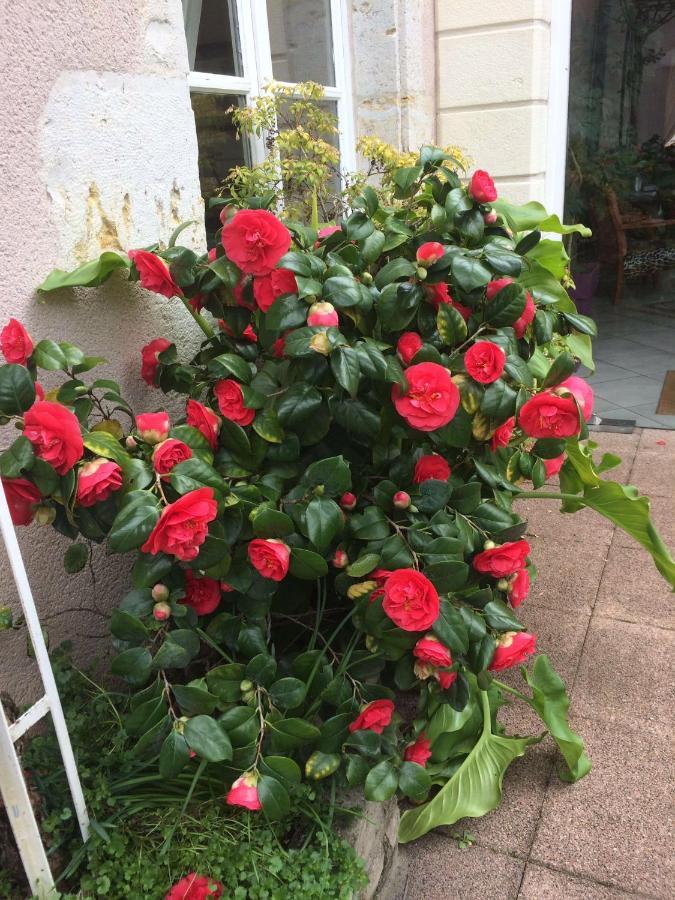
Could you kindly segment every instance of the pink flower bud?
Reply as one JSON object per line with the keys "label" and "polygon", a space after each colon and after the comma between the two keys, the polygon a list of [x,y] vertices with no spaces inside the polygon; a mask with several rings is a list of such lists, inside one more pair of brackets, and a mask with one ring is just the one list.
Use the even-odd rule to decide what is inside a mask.
{"label": "pink flower bud", "polygon": [[169,589],[164,584],[158,583],[153,586],[152,591],[152,599],[157,603],[162,602],[166,602],[169,597]]}
{"label": "pink flower bud", "polygon": [[164,440],[168,437],[170,426],[170,421],[168,413],[162,411],[157,413],[147,413],[136,416],[136,428],[142,440],[150,444],[156,444]]}
{"label": "pink flower bud", "polygon": [[426,267],[431,266],[443,257],[444,253],[444,248],[442,244],[438,242],[426,242],[417,249],[416,258],[417,262]]}
{"label": "pink flower bud", "polygon": [[158,621],[165,621],[171,616],[171,608],[169,604],[165,602],[156,602],[153,608],[153,617]]}
{"label": "pink flower bud", "polygon": [[339,322],[338,314],[333,305],[328,302],[319,301],[312,304],[309,309],[307,320],[307,324],[311,326],[336,327]]}
{"label": "pink flower bud", "polygon": [[340,504],[344,510],[350,511],[354,509],[356,505],[357,501],[356,495],[350,492],[345,492],[342,496],[340,500]]}
{"label": "pink flower bud", "polygon": [[393,499],[393,505],[398,509],[406,509],[410,506],[411,502],[410,496],[407,492],[403,491],[399,491],[394,494]]}
{"label": "pink flower bud", "polygon": [[340,569],[344,568],[348,565],[349,561],[347,554],[344,550],[340,549],[336,550],[332,560],[333,567]]}
{"label": "pink flower bud", "polygon": [[491,210],[483,215],[484,225],[490,226],[496,224],[498,218],[498,214],[495,210]]}
{"label": "pink flower bud", "polygon": [[125,444],[127,448],[131,450],[134,449],[138,446],[137,442],[132,435],[128,435],[125,440]]}

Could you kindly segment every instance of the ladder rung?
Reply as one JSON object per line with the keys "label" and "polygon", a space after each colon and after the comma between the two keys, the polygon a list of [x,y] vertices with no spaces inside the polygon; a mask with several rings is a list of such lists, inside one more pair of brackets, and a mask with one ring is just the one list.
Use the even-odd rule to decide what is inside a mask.
{"label": "ladder rung", "polygon": [[50,706],[48,697],[44,695],[14,722],[9,727],[10,737],[14,743],[27,731],[50,711]]}

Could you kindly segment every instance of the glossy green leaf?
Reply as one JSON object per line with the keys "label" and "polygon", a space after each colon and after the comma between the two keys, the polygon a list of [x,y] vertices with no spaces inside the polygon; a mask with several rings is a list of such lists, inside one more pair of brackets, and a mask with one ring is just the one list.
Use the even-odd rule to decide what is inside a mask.
{"label": "glossy green leaf", "polygon": [[69,272],[57,268],[52,271],[37,289],[42,292],[48,292],[67,287],[93,287],[102,284],[116,269],[123,268],[129,269],[131,264],[129,259],[111,251],[105,251],[95,260],[89,261]]}
{"label": "glossy green leaf", "polygon": [[159,502],[155,496],[146,491],[133,491],[126,496],[123,507],[119,511],[112,524],[108,541],[109,548],[113,552],[125,552],[140,547],[148,537],[155,525],[159,517]]}
{"label": "glossy green leaf", "polygon": [[365,798],[370,801],[383,802],[391,798],[396,792],[398,785],[398,774],[392,763],[387,760],[383,760],[371,769],[366,778],[364,792]]}
{"label": "glossy green leaf", "polygon": [[270,697],[274,705],[281,709],[295,709],[303,703],[306,693],[306,686],[303,681],[297,678],[288,676],[280,679],[272,684],[269,690]]}
{"label": "glossy green leaf", "polygon": [[210,715],[198,715],[185,722],[184,735],[190,748],[195,751],[197,755],[208,762],[217,762],[232,759],[232,745],[228,736],[224,729]]}
{"label": "glossy green leaf", "polygon": [[21,415],[35,402],[35,389],[33,380],[25,366],[11,364],[0,366],[0,415]]}
{"label": "glossy green leaf", "polygon": [[159,772],[162,777],[167,779],[172,778],[179,774],[187,763],[189,759],[190,749],[183,735],[172,729],[163,742],[159,759]]}
{"label": "glossy green leaf", "polygon": [[259,778],[257,786],[258,794],[263,811],[269,820],[277,820],[286,816],[290,810],[290,799],[286,788],[275,778],[265,775]]}
{"label": "glossy green leaf", "polygon": [[342,530],[344,521],[342,511],[334,500],[324,497],[314,497],[308,505],[305,513],[308,536],[311,542],[320,553],[324,553],[328,548],[338,533]]}
{"label": "glossy green leaf", "polygon": [[481,692],[483,719],[483,730],[476,744],[455,773],[431,800],[415,809],[407,810],[401,818],[399,830],[399,842],[407,843],[442,825],[451,825],[465,817],[481,817],[500,803],[503,774],[514,759],[523,755],[530,744],[536,742],[536,738],[506,737],[492,733],[489,701],[486,692]]}

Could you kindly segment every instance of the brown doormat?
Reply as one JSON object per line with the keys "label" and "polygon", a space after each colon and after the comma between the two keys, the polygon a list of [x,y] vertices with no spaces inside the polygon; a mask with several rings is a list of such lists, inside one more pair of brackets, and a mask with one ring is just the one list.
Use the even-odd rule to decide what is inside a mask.
{"label": "brown doormat", "polygon": [[659,401],[655,412],[660,415],[675,415],[675,370],[669,370],[666,373]]}

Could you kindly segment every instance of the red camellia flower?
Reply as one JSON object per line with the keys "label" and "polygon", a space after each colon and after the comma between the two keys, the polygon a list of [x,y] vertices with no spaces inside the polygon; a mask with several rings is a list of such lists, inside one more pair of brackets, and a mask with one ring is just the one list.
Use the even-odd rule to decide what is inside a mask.
{"label": "red camellia flower", "polygon": [[471,196],[479,203],[490,203],[497,199],[498,194],[491,176],[485,170],[477,170],[473,173],[468,189]]}
{"label": "red camellia flower", "polygon": [[67,474],[83,455],[84,447],[78,419],[75,415],[59,403],[47,401],[36,401],[25,414],[23,432],[33,446],[35,455],[47,462],[61,475]]}
{"label": "red camellia flower", "polygon": [[519,413],[519,423],[524,432],[529,436],[535,438],[567,438],[579,433],[580,429],[579,413],[575,400],[570,396],[560,396],[550,391],[544,391],[532,397],[524,404]]}
{"label": "red camellia flower", "polygon": [[339,323],[338,313],[330,302],[316,302],[311,305],[308,312],[307,321],[307,325],[311,327],[321,326],[324,327],[336,327]]}
{"label": "red camellia flower", "polygon": [[215,611],[220,603],[221,595],[219,582],[215,579],[208,577],[197,577],[189,568],[185,573],[185,596],[180,602],[192,608],[197,615],[201,616],[209,614]]}
{"label": "red camellia flower", "polygon": [[526,658],[535,652],[536,642],[536,636],[526,632],[507,632],[500,635],[492,661],[488,668],[492,671],[498,671],[510,668],[524,662]]}
{"label": "red camellia flower", "polygon": [[525,539],[513,542],[508,542],[480,552],[473,558],[473,565],[476,571],[498,578],[502,578],[513,574],[523,567],[530,552],[530,545]]}
{"label": "red camellia flower", "polygon": [[507,595],[510,603],[513,608],[517,607],[527,598],[530,588],[530,578],[528,570],[524,568],[517,572],[511,582],[507,591]]}
{"label": "red camellia flower", "polygon": [[421,431],[433,431],[449,423],[454,416],[460,403],[460,393],[452,381],[449,370],[437,363],[426,362],[413,365],[406,369],[406,379],[408,383],[408,391],[402,395],[399,384],[394,384],[392,390],[392,400],[399,415],[412,427]]}
{"label": "red camellia flower", "polygon": [[281,258],[289,249],[291,244],[291,233],[270,211],[264,210],[241,209],[235,214],[231,221],[223,226],[221,237],[223,247],[229,259],[235,263],[244,273],[257,276],[266,275],[274,269]]}
{"label": "red camellia flower", "polygon": [[498,292],[508,285],[513,283],[514,279],[509,276],[504,276],[498,279],[491,280],[486,287],[486,297],[487,301],[491,301]]}
{"label": "red camellia flower", "polygon": [[491,449],[494,453],[499,447],[507,447],[515,427],[515,417],[510,417],[495,430],[490,442]]}
{"label": "red camellia flower", "polygon": [[217,505],[212,487],[204,487],[188,493],[164,508],[157,523],[140,550],[145,553],[156,554],[162,552],[172,555],[183,561],[190,561],[198,555],[200,546],[204,543],[208,533],[208,523],[214,520],[217,514]]}
{"label": "red camellia flower", "polygon": [[406,568],[395,570],[386,580],[384,586],[383,608],[388,617],[400,628],[407,631],[424,631],[431,627],[438,617],[440,605],[438,594],[432,582],[417,570]]}
{"label": "red camellia flower", "polygon": [[440,686],[443,690],[448,690],[457,678],[457,672],[436,671],[435,676]]}
{"label": "red camellia flower", "polygon": [[469,348],[464,357],[464,363],[467,371],[474,380],[482,384],[489,384],[499,379],[504,370],[506,359],[503,349],[491,341],[478,341]]}
{"label": "red camellia flower", "polygon": [[289,569],[290,549],[283,541],[275,539],[266,539],[258,538],[251,541],[248,545],[248,556],[251,563],[261,576],[276,581],[282,581]]}
{"label": "red camellia flower", "polygon": [[214,392],[220,411],[225,418],[241,426],[249,425],[255,417],[255,410],[244,406],[243,393],[240,384],[233,379],[225,379],[215,383]]}
{"label": "red camellia flower", "polygon": [[83,507],[90,507],[107,499],[112,493],[117,491],[122,487],[123,477],[122,469],[116,462],[101,458],[98,458],[84,464],[79,472],[77,491],[77,503]]}
{"label": "red camellia flower", "polygon": [[450,652],[433,634],[427,634],[416,643],[413,649],[413,654],[420,662],[439,667],[450,667],[453,663]]}
{"label": "red camellia flower", "polygon": [[404,761],[413,762],[425,767],[428,760],[432,754],[430,748],[430,740],[426,738],[425,733],[422,731],[415,741],[407,746],[404,751]]}
{"label": "red camellia flower", "polygon": [[254,811],[262,809],[259,798],[257,786],[258,776],[253,772],[248,772],[236,779],[226,797],[226,804],[233,806],[239,806]]}
{"label": "red camellia flower", "polygon": [[290,270],[282,268],[272,270],[269,274],[257,277],[253,282],[253,293],[256,304],[261,311],[267,312],[276,298],[285,294],[296,293],[298,289],[295,274]]}
{"label": "red camellia flower", "polygon": [[0,347],[3,355],[8,364],[14,364],[25,365],[33,351],[33,341],[25,328],[19,321],[12,317],[0,333]]}
{"label": "red camellia flower", "polygon": [[528,326],[535,319],[536,309],[533,299],[530,292],[526,292],[526,304],[523,312],[513,325],[516,337],[521,338],[523,337]]}
{"label": "red camellia flower", "polygon": [[34,513],[34,506],[40,502],[42,498],[41,494],[37,487],[25,478],[3,478],[1,478],[13,524],[23,526],[28,525],[32,522]]}
{"label": "red camellia flower", "polygon": [[278,359],[284,359],[285,341],[285,335],[283,335],[274,342],[271,348],[272,355]]}
{"label": "red camellia flower", "polygon": [[442,258],[445,252],[442,244],[438,242],[426,242],[418,248],[416,255],[416,260],[420,265],[428,267],[432,265]]}
{"label": "red camellia flower", "polygon": [[384,728],[390,724],[395,707],[393,701],[386,699],[372,701],[364,708],[353,722],[349,724],[349,731],[352,733],[359,730],[370,730],[378,734],[382,734]]}
{"label": "red camellia flower", "polygon": [[551,477],[559,472],[565,460],[565,453],[551,459],[543,459],[545,469],[547,478]]}
{"label": "red camellia flower", "polygon": [[161,411],[157,413],[147,413],[137,415],[135,420],[136,424],[136,428],[142,440],[150,444],[156,444],[166,439],[168,435],[170,427],[170,421],[168,413]]}
{"label": "red camellia flower", "polygon": [[161,475],[166,475],[178,464],[192,458],[192,451],[188,445],[178,439],[170,438],[156,445],[153,451],[152,458],[153,467],[156,472]]}
{"label": "red camellia flower", "polygon": [[594,393],[590,385],[582,378],[573,374],[555,387],[556,393],[562,389],[570,392],[575,398],[581,409],[585,420],[588,422],[592,414],[594,405]]}
{"label": "red camellia flower", "polygon": [[216,449],[217,440],[221,425],[221,421],[218,415],[206,406],[193,399],[188,399],[186,409],[186,423],[200,432],[207,440],[212,449]]}
{"label": "red camellia flower", "polygon": [[175,283],[165,262],[158,256],[150,252],[142,250],[129,250],[128,255],[138,270],[142,287],[169,298],[176,296],[182,297],[183,293],[180,287]]}
{"label": "red camellia flower", "polygon": [[333,234],[342,231],[341,226],[337,225],[332,225],[319,229],[318,233],[318,237],[322,239],[329,237]]}
{"label": "red camellia flower", "polygon": [[450,477],[451,471],[450,467],[446,460],[441,456],[437,454],[430,454],[420,457],[415,466],[413,477],[413,483],[419,484],[432,479],[443,481],[447,481]]}
{"label": "red camellia flower", "polygon": [[423,345],[422,337],[415,332],[405,332],[399,338],[397,344],[397,353],[402,363],[407,366],[411,363],[414,357]]}
{"label": "red camellia flower", "polygon": [[164,338],[157,338],[142,348],[141,353],[142,360],[141,377],[148,385],[153,386],[155,383],[155,378],[159,367],[158,354],[171,347],[171,342]]}
{"label": "red camellia flower", "polygon": [[448,286],[445,282],[433,284],[425,284],[424,289],[427,300],[438,310],[441,304],[446,304],[451,306],[458,311],[466,322],[472,315],[472,309],[464,305],[453,299],[449,293]]}
{"label": "red camellia flower", "polygon": [[174,885],[165,896],[165,900],[208,900],[208,898],[212,898],[216,900],[222,896],[222,884],[205,876],[199,876],[195,872],[191,872]]}

